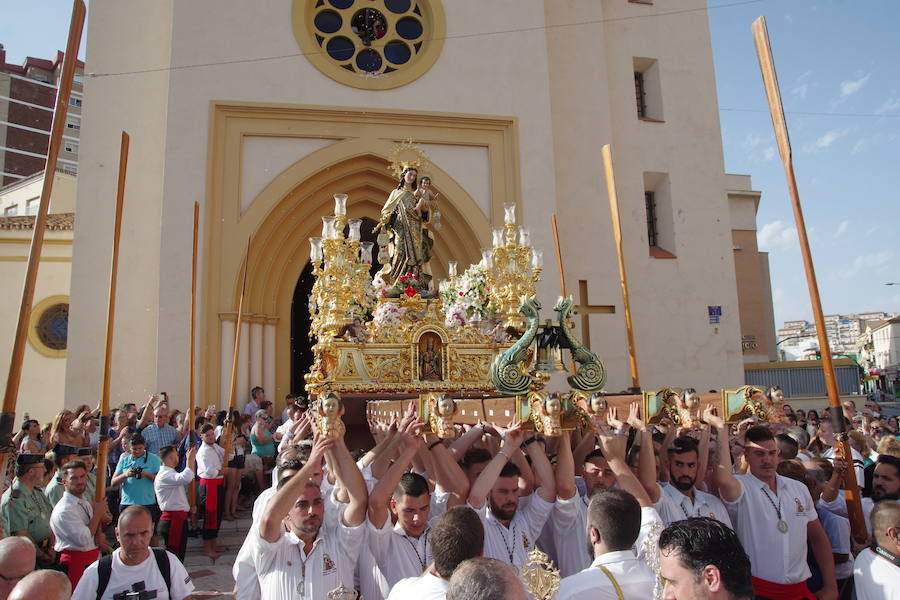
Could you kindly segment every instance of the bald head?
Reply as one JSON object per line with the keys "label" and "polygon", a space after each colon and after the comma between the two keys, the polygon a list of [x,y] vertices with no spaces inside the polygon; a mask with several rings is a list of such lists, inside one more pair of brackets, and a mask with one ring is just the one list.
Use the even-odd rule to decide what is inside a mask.
{"label": "bald head", "polygon": [[0,579],[0,600],[7,600],[12,590],[19,581],[34,570],[35,566],[36,554],[34,544],[27,538],[13,536],[0,540],[0,573],[5,577]]}
{"label": "bald head", "polygon": [[39,570],[29,574],[17,584],[10,595],[8,600],[69,600],[72,592],[71,584],[67,576],[61,572],[50,570]]}
{"label": "bald head", "polygon": [[526,600],[528,597],[523,584],[511,567],[505,563],[495,559],[482,557],[467,560],[461,563],[450,579],[446,596],[446,600]]}
{"label": "bald head", "polygon": [[900,503],[889,500],[885,500],[876,502],[871,514],[871,522],[874,535],[876,540],[879,545],[895,553],[900,547]]}

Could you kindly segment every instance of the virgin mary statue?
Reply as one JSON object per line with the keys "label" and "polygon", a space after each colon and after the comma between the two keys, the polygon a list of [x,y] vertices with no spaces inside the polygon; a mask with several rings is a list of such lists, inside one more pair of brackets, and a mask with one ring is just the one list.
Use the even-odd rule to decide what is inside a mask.
{"label": "virgin mary statue", "polygon": [[390,259],[382,270],[382,277],[390,284],[394,284],[399,277],[409,274],[417,275],[426,282],[432,278],[428,264],[432,256],[433,241],[428,232],[427,225],[430,220],[431,207],[429,198],[417,185],[418,171],[413,167],[407,167],[401,173],[398,187],[392,191],[382,209],[380,222],[376,230],[385,229],[389,234],[388,252]]}

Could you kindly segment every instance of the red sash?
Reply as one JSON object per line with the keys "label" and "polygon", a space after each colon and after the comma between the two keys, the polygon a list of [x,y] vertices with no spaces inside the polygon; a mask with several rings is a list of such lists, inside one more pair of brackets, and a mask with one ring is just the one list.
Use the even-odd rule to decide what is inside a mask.
{"label": "red sash", "polygon": [[188,511],[162,511],[161,520],[166,521],[170,521],[170,524],[167,539],[167,543],[170,547],[179,548],[181,538],[185,523],[188,517]]}
{"label": "red sash", "polygon": [[200,478],[200,484],[206,486],[206,497],[205,504],[204,529],[215,529],[219,527],[218,516],[218,487],[224,484],[224,479],[220,478],[216,479],[210,479]]}
{"label": "red sash", "polygon": [[754,576],[752,579],[753,590],[756,595],[773,600],[814,600],[815,596],[809,591],[806,581],[790,584],[783,584],[768,581]]}
{"label": "red sash", "polygon": [[87,567],[98,559],[99,555],[99,550],[95,548],[87,551],[80,551],[69,549],[62,550],[60,554],[60,563],[67,566],[67,574],[74,590]]}

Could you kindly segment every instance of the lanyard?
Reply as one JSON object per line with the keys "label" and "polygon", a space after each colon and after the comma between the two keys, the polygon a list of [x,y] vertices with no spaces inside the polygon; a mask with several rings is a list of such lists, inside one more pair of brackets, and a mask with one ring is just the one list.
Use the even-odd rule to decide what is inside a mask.
{"label": "lanyard", "polygon": [[427,530],[424,534],[424,557],[420,555],[417,548],[417,544],[408,536],[404,535],[403,537],[410,545],[414,551],[420,564],[423,572],[427,566],[427,556],[428,534]]}
{"label": "lanyard", "polygon": [[781,505],[781,500],[779,496],[779,501],[777,506],[765,488],[759,488],[766,497],[775,510],[777,514],[778,520],[778,528],[782,533],[786,533],[788,529],[788,525],[784,520],[782,516]]}
{"label": "lanyard", "polygon": [[621,588],[619,584],[613,575],[608,568],[601,564],[598,564],[597,567],[599,569],[606,575],[612,584],[615,590],[618,600],[625,600],[625,598]]}
{"label": "lanyard", "polygon": [[[299,544],[296,546],[300,557],[301,567],[300,580],[297,586],[297,591],[301,598],[305,598],[306,569],[306,565],[309,560],[312,559],[316,548],[321,540],[321,538],[316,539],[310,552],[304,560],[303,556],[303,552]],[[299,543],[303,544],[304,543],[301,539]]]}
{"label": "lanyard", "polygon": [[871,548],[875,553],[892,562],[895,566],[900,567],[900,557],[896,556],[891,552],[875,543],[873,543]]}
{"label": "lanyard", "polygon": [[503,531],[504,527],[500,522],[495,520],[494,522],[498,529],[508,554],[510,565],[514,565],[514,555],[516,539],[516,525],[513,521],[511,530],[512,536],[512,547],[507,540],[507,537]]}

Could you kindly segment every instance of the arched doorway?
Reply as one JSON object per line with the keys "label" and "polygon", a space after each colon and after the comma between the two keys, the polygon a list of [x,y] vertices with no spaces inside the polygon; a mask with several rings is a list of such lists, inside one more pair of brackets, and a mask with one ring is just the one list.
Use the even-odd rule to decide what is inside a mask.
{"label": "arched doorway", "polygon": [[[305,384],[304,375],[309,372],[314,359],[311,347],[313,343],[309,336],[310,328],[309,296],[313,286],[314,280],[311,263],[307,262],[297,281],[294,291],[291,308],[290,319],[290,331],[291,367],[290,371],[291,385],[290,389],[291,393],[300,393],[305,394]],[[377,223],[373,218],[364,217],[361,229],[361,239],[375,244],[377,236],[372,232]],[[370,275],[374,276],[383,266],[377,259],[377,252],[373,252],[373,263],[370,269]]]}

